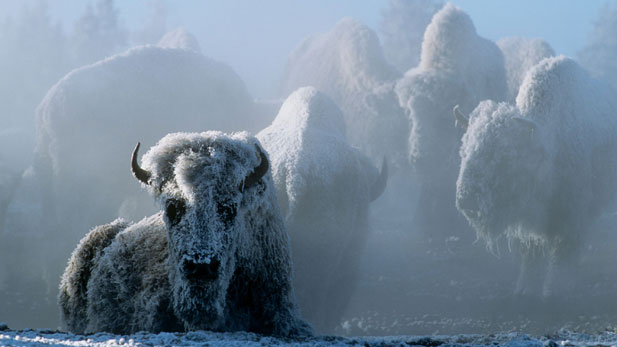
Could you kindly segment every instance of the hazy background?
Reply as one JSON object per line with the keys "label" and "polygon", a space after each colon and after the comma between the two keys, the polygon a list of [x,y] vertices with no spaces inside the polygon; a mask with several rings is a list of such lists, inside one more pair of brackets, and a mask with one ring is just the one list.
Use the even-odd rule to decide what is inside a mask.
{"label": "hazy background", "polygon": [[[328,32],[344,17],[353,17],[381,36],[388,1],[325,0],[221,1],[3,0],[0,9],[0,118],[5,123],[0,126],[0,213],[11,201],[12,224],[0,230],[0,292],[10,293],[0,298],[0,319],[13,328],[58,327],[56,297],[58,278],[78,240],[95,224],[110,222],[119,215],[139,218],[155,209],[128,172],[129,150],[140,139],[145,150],[168,131],[185,130],[199,131],[216,127],[226,131],[247,129],[255,133],[269,124],[286,95],[281,95],[281,82],[290,53],[307,37]],[[597,329],[617,320],[613,307],[617,291],[615,262],[614,215],[604,216],[593,236],[594,247],[582,247],[581,281],[595,300],[547,303],[535,298],[521,301],[511,296],[518,271],[517,249],[497,257],[488,253],[482,244],[473,242],[473,231],[464,237],[441,240],[438,247],[428,246],[425,237],[433,231],[420,230],[412,221],[418,190],[415,179],[402,164],[394,169],[384,197],[373,204],[370,217],[372,230],[360,262],[361,276],[347,312],[335,334],[416,334],[521,330],[535,332],[561,327],[566,322],[582,329]],[[539,37],[550,43],[556,53],[588,60],[595,74],[617,81],[610,68],[617,57],[615,1],[608,12],[605,1],[524,1],[458,0],[452,2],[471,17],[479,35],[494,41],[510,36]],[[153,48],[134,50],[121,59],[90,65],[136,46],[156,44],[164,34],[181,26],[197,40],[201,51],[160,52]],[[238,106],[238,120],[253,112],[250,126],[229,116],[228,105]],[[39,103],[39,153],[34,155],[36,107]],[[209,115],[219,111],[219,123],[201,123],[201,113]],[[63,170],[52,173],[50,160],[65,160]],[[388,89],[377,102],[393,102],[392,108],[399,108]],[[117,192],[96,183],[118,180]],[[122,141],[108,138],[108,133],[127,135]],[[118,159],[112,163],[98,160],[102,154]],[[229,85],[219,98],[220,83]],[[182,104],[200,105],[185,111]],[[94,184],[83,173],[90,169]],[[53,85],[60,87],[43,99]],[[142,134],[134,132],[143,121]],[[125,123],[125,115],[136,117]],[[48,215],[59,216],[52,223]],[[81,200],[70,197],[83,193]],[[167,68],[158,74],[161,65]]]}
{"label": "hazy background", "polygon": [[[348,16],[356,18],[374,29],[378,29],[381,12],[387,5],[387,1],[320,0],[312,1],[290,0],[244,1],[240,0],[220,1],[186,1],[154,0],[150,1],[115,1],[114,6],[118,9],[120,21],[128,31],[138,31],[147,24],[153,13],[158,13],[168,30],[180,26],[185,27],[197,37],[205,55],[226,62],[242,77],[252,95],[258,98],[275,97],[277,84],[288,55],[301,40],[310,35],[327,31],[343,17]],[[573,56],[582,48],[596,18],[605,1],[561,1],[557,0],[535,1],[531,0],[505,1],[477,0],[472,1],[456,0],[451,2],[458,6],[471,16],[479,35],[495,41],[508,36],[540,37],[549,42],[558,54]],[[84,13],[85,5],[93,1],[62,0],[48,2],[49,14],[53,21],[61,23],[66,30]],[[38,4],[41,0],[5,0],[0,9],[0,18],[18,14],[22,7]]]}

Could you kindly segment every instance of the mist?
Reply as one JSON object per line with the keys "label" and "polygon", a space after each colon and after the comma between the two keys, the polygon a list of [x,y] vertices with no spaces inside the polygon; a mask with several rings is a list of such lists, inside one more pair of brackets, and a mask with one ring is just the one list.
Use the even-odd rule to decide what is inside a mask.
{"label": "mist", "polygon": [[[571,28],[582,40],[564,44],[566,33],[529,32],[527,23],[496,30],[475,4],[392,0],[359,5],[354,1],[177,3],[159,0],[126,3],[110,0],[6,1],[0,11],[0,226],[0,320],[13,329],[62,329],[57,299],[59,282],[73,250],[92,228],[121,218],[134,223],[161,210],[130,170],[131,152],[138,141],[145,151],[169,133],[220,130],[228,133],[246,131],[258,138],[268,153],[281,211],[289,229],[300,311],[319,334],[356,335],[403,335],[517,332],[545,335],[563,328],[592,333],[614,328],[617,317],[617,232],[616,161],[610,154],[617,150],[617,109],[613,100],[617,94],[617,3],[611,2],[594,12],[585,29]],[[530,163],[540,151],[552,168]],[[496,17],[521,4],[509,2]],[[380,188],[380,174],[387,175],[387,186]],[[544,81],[559,81],[543,90]],[[572,125],[566,136],[557,131]]]}

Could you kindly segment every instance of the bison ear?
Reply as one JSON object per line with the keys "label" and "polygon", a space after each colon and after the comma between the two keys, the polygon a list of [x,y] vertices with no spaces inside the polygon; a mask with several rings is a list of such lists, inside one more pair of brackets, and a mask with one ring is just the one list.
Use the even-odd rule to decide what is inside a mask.
{"label": "bison ear", "polygon": [[370,194],[370,200],[371,202],[375,200],[382,195],[385,190],[387,182],[388,176],[388,169],[387,160],[385,156],[384,157],[382,163],[381,173],[371,188]]}
{"label": "bison ear", "polygon": [[455,125],[460,127],[464,129],[468,129],[469,121],[468,117],[464,116],[459,109],[459,104],[455,105],[453,109],[453,113],[455,118]]}

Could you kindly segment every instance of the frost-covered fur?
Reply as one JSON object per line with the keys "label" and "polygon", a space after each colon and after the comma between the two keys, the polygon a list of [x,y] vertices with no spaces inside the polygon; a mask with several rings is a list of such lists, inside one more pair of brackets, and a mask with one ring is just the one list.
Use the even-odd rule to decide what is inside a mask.
{"label": "frost-covered fur", "polygon": [[345,135],[345,124],[340,110],[326,95],[311,87],[305,87],[294,92],[288,97],[271,126],[260,132],[257,136],[271,155],[273,176],[278,196],[290,234],[294,267],[294,286],[302,315],[321,333],[331,332],[339,324],[356,282],[358,263],[368,232],[368,206],[383,190],[380,173],[364,155],[347,143]]}
{"label": "frost-covered fur", "polygon": [[349,143],[359,148],[374,160],[380,160],[386,153],[394,162],[403,162],[406,155],[406,142],[409,132],[409,123],[403,109],[399,106],[393,89],[395,80],[400,77],[400,73],[385,60],[377,35],[367,26],[352,18],[343,18],[329,32],[307,38],[295,48],[288,59],[281,86],[283,98],[300,87],[313,86],[328,95],[341,109],[347,126],[346,133]]}
{"label": "frost-covered fur", "polygon": [[288,239],[278,206],[270,172],[251,185],[244,181],[262,163],[258,141],[244,132],[231,135],[212,131],[201,133],[178,133],[167,135],[142,157],[143,168],[151,173],[148,189],[160,203],[163,210],[132,225],[121,220],[93,229],[81,242],[73,254],[61,282],[60,304],[63,322],[68,329],[78,333],[105,331],[126,334],[143,330],[150,331],[204,330],[227,331],[243,330],[274,335],[311,334],[311,329],[298,315],[292,288],[291,267]]}
{"label": "frost-covered fur", "polygon": [[[549,271],[544,283],[544,295],[550,294],[552,270],[555,261],[571,255],[580,245],[594,220],[611,202],[617,189],[617,106],[607,87],[591,79],[573,60],[561,56],[545,59],[531,70],[524,79],[515,105],[484,101],[471,113],[469,126],[460,149],[461,167],[457,183],[456,204],[477,232],[478,236],[494,248],[500,238],[507,237],[530,247],[537,245],[545,249],[549,259]],[[527,291],[526,274],[522,271],[518,290]]]}
{"label": "frost-covered fur", "polygon": [[453,121],[452,110],[455,105],[459,105],[461,110],[469,112],[475,108],[480,101],[487,99],[501,101],[507,98],[506,78],[502,53],[494,43],[477,35],[475,28],[469,16],[458,8],[448,3],[433,18],[424,35],[420,65],[409,71],[398,83],[396,90],[401,104],[409,113],[412,125],[409,141],[409,153],[411,162],[417,171],[422,181],[422,190],[415,216],[417,225],[429,232],[429,237],[448,236],[460,231],[462,223],[454,205],[455,183],[459,165],[458,151],[463,130],[456,128]]}
{"label": "frost-covered fur", "polygon": [[518,94],[519,88],[528,70],[545,58],[555,56],[555,52],[552,48],[545,40],[538,38],[510,37],[498,40],[497,44],[503,53],[507,78],[509,94],[508,101],[514,102]]}

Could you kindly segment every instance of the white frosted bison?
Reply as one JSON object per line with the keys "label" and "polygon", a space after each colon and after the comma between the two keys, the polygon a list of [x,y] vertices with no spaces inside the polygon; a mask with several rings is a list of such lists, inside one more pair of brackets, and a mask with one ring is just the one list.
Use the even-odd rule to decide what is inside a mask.
{"label": "white frosted bison", "polygon": [[298,316],[292,288],[291,265],[287,235],[277,202],[267,158],[256,139],[244,132],[231,135],[211,131],[202,133],[178,133],[167,135],[146,153],[142,160],[143,168],[137,164],[138,143],[132,158],[132,171],[161,204],[163,210],[134,224],[119,220],[93,229],[80,243],[70,259],[61,282],[59,300],[63,322],[70,331],[82,333],[104,331],[126,334],[141,331],[177,331],[201,329],[219,331],[243,330],[274,335],[311,334],[311,328]]}
{"label": "white frosted bison", "polygon": [[339,323],[356,283],[359,259],[369,231],[368,218],[369,204],[383,193],[387,178],[387,168],[384,163],[381,173],[372,165],[368,158],[347,143],[345,135],[345,123],[340,110],[326,95],[311,87],[305,87],[294,92],[288,97],[271,126],[261,131],[257,136],[271,155],[273,176],[278,196],[290,235],[294,268],[294,286],[301,313],[319,332],[330,333]]}
{"label": "white frosted bison", "polygon": [[[473,112],[467,121],[462,114],[458,114],[459,124],[469,123],[460,148],[461,166],[457,182],[456,205],[475,229],[479,238],[484,240],[494,249],[500,238],[519,241],[526,252],[517,287],[518,293],[532,293],[541,289],[543,295],[550,295],[555,264],[576,254],[593,222],[613,200],[617,186],[617,105],[608,88],[591,79],[575,61],[564,57],[546,58],[529,71],[523,82],[515,104],[484,101]],[[548,257],[548,273],[541,282],[542,288],[533,289],[527,268],[537,245]]]}
{"label": "white frosted bison", "polygon": [[292,52],[287,62],[281,85],[282,96],[286,97],[298,88],[312,86],[329,96],[341,109],[347,126],[346,135],[350,144],[359,148],[373,160],[380,160],[386,153],[397,162],[406,162],[406,142],[409,132],[409,122],[403,108],[399,106],[396,94],[393,89],[397,79],[401,77],[399,72],[384,59],[378,36],[369,27],[352,18],[343,18],[328,32],[306,38]]}
{"label": "white frosted bison", "polygon": [[400,104],[408,111],[412,126],[409,138],[409,154],[411,163],[418,173],[422,187],[414,219],[417,226],[424,230],[429,239],[441,241],[451,236],[464,237],[465,221],[456,210],[454,202],[455,182],[460,160],[458,154],[462,132],[452,123],[452,109],[457,103],[464,112],[469,112],[475,108],[480,101],[488,99],[502,101],[507,99],[507,87],[503,56],[496,44],[477,35],[474,25],[470,17],[457,7],[447,4],[434,16],[424,35],[420,64],[416,68],[409,70],[398,83],[396,88]]}

